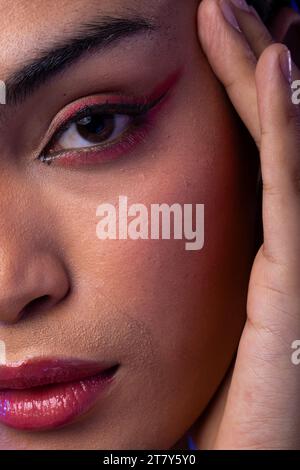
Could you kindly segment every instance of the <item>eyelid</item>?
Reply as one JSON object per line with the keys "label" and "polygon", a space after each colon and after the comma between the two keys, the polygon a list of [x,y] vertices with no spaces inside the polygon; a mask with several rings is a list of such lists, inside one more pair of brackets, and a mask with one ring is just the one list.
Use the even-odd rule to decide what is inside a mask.
{"label": "eyelid", "polygon": [[36,153],[37,160],[40,157],[56,134],[61,128],[69,122],[76,113],[84,108],[91,107],[98,101],[97,106],[104,105],[116,106],[117,105],[123,105],[128,107],[131,104],[146,106],[148,102],[150,109],[156,105],[161,101],[165,101],[170,92],[178,81],[182,75],[183,69],[179,67],[177,70],[172,72],[167,78],[156,86],[152,93],[141,97],[131,94],[125,95],[117,92],[90,95],[84,98],[81,98],[63,108],[56,116],[51,123]]}
{"label": "eyelid", "polygon": [[85,105],[81,108],[71,117],[66,119],[53,134],[49,142],[54,139],[56,140],[75,123],[81,119],[85,117],[90,116],[94,114],[107,114],[112,115],[117,114],[121,115],[122,114],[132,116],[141,116],[145,114],[154,107],[161,101],[162,97],[160,97],[153,102],[147,103],[146,101],[143,103],[133,104],[126,102],[121,102],[113,104],[108,101],[102,104],[96,103],[89,106]]}
{"label": "eyelid", "polygon": [[[95,109],[100,110],[104,114],[108,114],[109,112],[114,113],[122,114],[121,111],[126,114],[139,116],[145,114],[158,104],[166,96],[167,92],[164,92],[163,96],[156,97],[151,103],[146,96],[138,98],[133,96],[116,95],[112,96],[91,95],[86,98],[80,99],[64,108],[53,120],[37,152],[37,160],[43,154],[54,139],[57,140],[62,133],[67,130],[75,122],[86,115],[91,114]],[[89,114],[83,114],[87,111]]]}

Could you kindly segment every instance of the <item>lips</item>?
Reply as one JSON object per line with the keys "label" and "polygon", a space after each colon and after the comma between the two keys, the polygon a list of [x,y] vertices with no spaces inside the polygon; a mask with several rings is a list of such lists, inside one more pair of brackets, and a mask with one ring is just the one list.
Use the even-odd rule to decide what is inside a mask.
{"label": "lips", "polygon": [[119,366],[118,364],[111,364],[80,361],[44,360],[46,359],[27,362],[10,366],[0,366],[0,423],[18,429],[37,431],[56,428],[70,423],[90,409],[99,399],[104,397],[105,393],[112,382]]}

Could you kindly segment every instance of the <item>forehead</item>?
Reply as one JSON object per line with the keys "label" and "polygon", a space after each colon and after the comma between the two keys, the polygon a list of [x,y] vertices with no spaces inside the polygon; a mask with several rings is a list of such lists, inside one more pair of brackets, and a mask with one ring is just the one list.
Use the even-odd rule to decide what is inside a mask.
{"label": "forehead", "polygon": [[55,41],[56,37],[66,36],[83,23],[87,23],[96,17],[107,16],[121,17],[125,15],[135,15],[142,16],[161,22],[168,18],[170,12],[181,0],[87,0],[32,0],[28,1],[18,0],[11,2],[0,0],[1,21],[0,38],[0,79],[2,79],[20,63],[24,61],[30,51],[41,50],[49,44],[49,39]]}
{"label": "forehead", "polygon": [[[1,36],[12,32],[23,35],[34,32],[41,38],[45,32],[45,27],[49,27],[53,28],[58,27],[67,28],[71,24],[78,21],[85,21],[94,15],[123,15],[127,13],[134,13],[148,16],[161,17],[165,15],[166,11],[182,0],[157,0],[153,1],[147,0],[32,0],[28,1],[20,0],[16,0],[9,2],[6,0],[0,0],[1,22]],[[19,30],[21,25],[22,31]]]}

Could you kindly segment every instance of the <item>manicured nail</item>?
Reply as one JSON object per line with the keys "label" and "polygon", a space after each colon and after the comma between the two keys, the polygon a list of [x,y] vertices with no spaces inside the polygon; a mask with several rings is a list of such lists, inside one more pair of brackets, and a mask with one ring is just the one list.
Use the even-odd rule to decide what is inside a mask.
{"label": "manicured nail", "polygon": [[231,0],[232,3],[238,8],[244,11],[250,12],[250,7],[246,1],[247,0]]}
{"label": "manicured nail", "polygon": [[230,0],[220,0],[219,5],[225,19],[234,29],[241,33],[242,32],[240,28],[234,12]]}
{"label": "manicured nail", "polygon": [[291,55],[290,51],[287,49],[280,53],[280,58],[279,56],[281,69],[282,71],[284,76],[290,85],[291,83],[292,85],[292,62]]}

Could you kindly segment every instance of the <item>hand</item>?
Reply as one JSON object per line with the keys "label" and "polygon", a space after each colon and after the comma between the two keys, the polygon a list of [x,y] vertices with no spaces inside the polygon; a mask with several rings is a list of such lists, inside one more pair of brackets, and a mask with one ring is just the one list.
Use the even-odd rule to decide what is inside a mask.
{"label": "hand", "polygon": [[[247,306],[247,319],[241,339],[225,408],[214,447],[218,449],[300,449],[300,366],[294,365],[291,359],[293,341],[300,338],[300,110],[292,102],[288,49],[284,45],[275,43],[268,31],[253,9],[246,11],[236,7],[232,7],[240,29],[235,29],[233,18],[228,12],[229,0],[217,0],[203,0],[200,5],[198,18],[200,42],[213,70],[226,89],[229,97],[259,148],[263,186],[263,225],[264,241],[256,256],[250,278]],[[300,78],[299,71],[293,63],[292,70],[294,80]]]}

